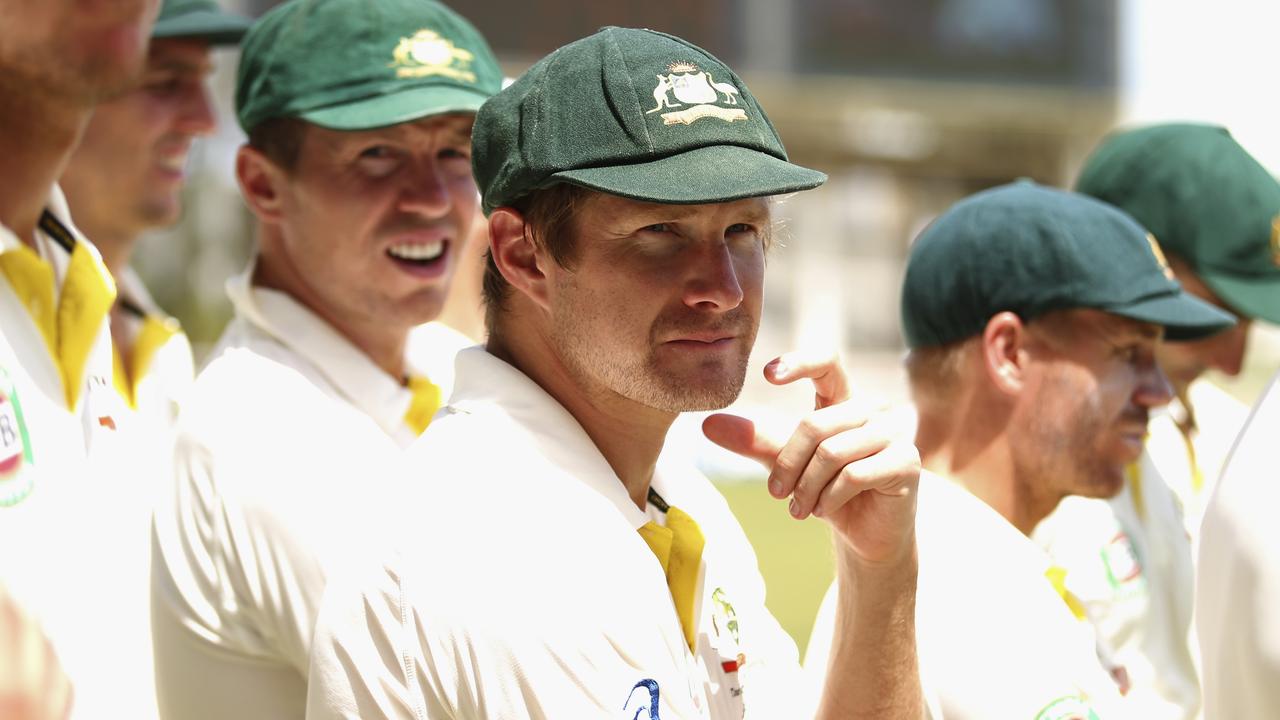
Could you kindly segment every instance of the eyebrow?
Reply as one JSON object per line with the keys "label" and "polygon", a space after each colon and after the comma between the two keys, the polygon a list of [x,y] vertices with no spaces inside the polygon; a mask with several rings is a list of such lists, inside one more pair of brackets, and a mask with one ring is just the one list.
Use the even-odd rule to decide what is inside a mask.
{"label": "eyebrow", "polygon": [[156,73],[192,73],[204,75],[212,72],[214,68],[212,62],[195,63],[174,59],[170,59],[149,66],[146,71],[147,74]]}

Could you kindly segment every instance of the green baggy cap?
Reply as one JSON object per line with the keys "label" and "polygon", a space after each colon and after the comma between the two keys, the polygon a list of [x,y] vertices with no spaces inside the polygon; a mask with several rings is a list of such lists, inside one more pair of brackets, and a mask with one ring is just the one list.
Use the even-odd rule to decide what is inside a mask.
{"label": "green baggy cap", "polygon": [[237,118],[246,133],[268,118],[295,117],[333,130],[362,130],[393,125],[449,112],[474,112],[501,88],[502,72],[486,41],[468,21],[434,0],[289,0],[258,19],[243,42],[236,89]]}
{"label": "green baggy cap", "polygon": [[1117,133],[1106,138],[1088,159],[1077,183],[1077,190],[1122,208],[1150,230],[1167,251],[1183,259],[1224,302],[1243,315],[1280,323],[1280,183],[1236,142],[1223,127],[1193,124],[1165,124]]}
{"label": "green baggy cap", "polygon": [[1010,310],[1026,321],[1056,309],[1091,308],[1164,327],[1168,340],[1190,340],[1220,331],[1234,324],[1233,316],[1184,292],[1174,278],[1154,240],[1129,216],[1109,205],[1085,196],[1021,181],[975,194],[955,204],[921,233],[909,253],[901,305],[902,326],[909,348],[945,345],[981,333],[992,316]]}
{"label": "green baggy cap", "polygon": [[253,22],[248,18],[222,10],[214,0],[164,0],[151,34],[152,39],[189,38],[203,40],[215,45],[228,45],[237,43],[245,34]]}
{"label": "green baggy cap", "polygon": [[825,174],[791,164],[774,127],[740,78],[711,54],[677,37],[650,30],[605,27],[593,35],[557,49],[482,107],[473,130],[473,167],[487,213],[534,191],[563,181],[630,199],[672,204],[712,203],[812,189],[827,180]]}

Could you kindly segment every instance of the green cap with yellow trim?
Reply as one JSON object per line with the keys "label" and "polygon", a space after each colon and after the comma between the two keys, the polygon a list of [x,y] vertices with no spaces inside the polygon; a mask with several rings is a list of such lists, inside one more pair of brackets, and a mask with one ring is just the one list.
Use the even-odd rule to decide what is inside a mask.
{"label": "green cap with yellow trim", "polygon": [[1089,158],[1077,182],[1077,190],[1122,208],[1145,226],[1169,253],[1187,262],[1191,268],[1228,306],[1244,315],[1280,323],[1280,183],[1236,142],[1224,127],[1196,124],[1164,124],[1115,133],[1104,140]]}
{"label": "green cap with yellow trim", "polygon": [[909,254],[902,295],[901,314],[905,338],[910,348],[941,346],[979,334],[993,315],[1007,310],[1027,321],[1053,310],[1091,308],[1164,327],[1167,339],[1184,340],[1210,335],[1234,324],[1233,316],[1184,292],[1149,234],[1128,215],[1107,204],[1084,195],[1040,186],[1029,181],[1021,181],[972,195],[951,207],[917,237]]}
{"label": "green cap with yellow trim", "polygon": [[495,56],[477,30],[461,16],[434,0],[288,0],[259,19],[244,38],[236,88],[237,118],[246,133],[268,118],[293,117],[333,130],[361,130],[389,126],[443,113],[474,112],[501,88],[502,74]]}
{"label": "green cap with yellow trim", "polygon": [[636,200],[672,204],[712,203],[812,189],[825,182],[825,174],[790,163],[778,134],[751,92],[734,72],[709,53],[677,37],[650,30],[607,27],[546,56],[480,110],[473,131],[473,167],[486,213],[516,200],[534,190],[565,182]]}
{"label": "green cap with yellow trim", "polygon": [[164,0],[150,36],[154,39],[170,39],[185,38],[203,40],[215,45],[229,45],[238,43],[253,23],[249,18],[222,10],[214,0]]}

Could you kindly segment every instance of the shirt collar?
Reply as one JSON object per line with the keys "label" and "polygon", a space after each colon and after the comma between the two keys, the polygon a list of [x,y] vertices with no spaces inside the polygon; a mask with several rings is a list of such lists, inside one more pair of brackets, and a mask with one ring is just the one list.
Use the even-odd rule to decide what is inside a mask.
{"label": "shirt collar", "polygon": [[[639,528],[651,519],[631,499],[621,481],[577,420],[561,404],[521,371],[491,354],[484,347],[473,347],[458,352],[456,363],[454,391],[446,407],[448,412],[475,415],[500,415],[520,429],[534,445],[533,449],[548,463],[577,479],[612,503],[634,528]],[[670,502],[659,477],[660,473],[655,472],[654,488]]]}
{"label": "shirt collar", "polygon": [[[101,266],[100,256],[95,246],[87,240],[72,221],[68,205],[64,194],[56,183],[51,187],[45,209],[49,213],[71,233],[78,243],[83,245],[97,260]],[[53,266],[57,289],[60,289],[70,261],[70,254],[61,250],[58,245],[37,227],[37,237],[36,250],[40,257]],[[25,243],[7,226],[0,224],[0,252],[5,252],[24,247]]]}
{"label": "shirt collar", "polygon": [[[330,325],[286,293],[253,285],[252,279],[256,265],[254,260],[243,273],[228,279],[226,289],[237,314],[311,363],[347,401],[369,416],[393,438],[400,438],[408,429],[403,420],[412,400],[412,393],[400,380],[392,377]],[[410,372],[418,372],[418,367],[407,358],[405,368]]]}

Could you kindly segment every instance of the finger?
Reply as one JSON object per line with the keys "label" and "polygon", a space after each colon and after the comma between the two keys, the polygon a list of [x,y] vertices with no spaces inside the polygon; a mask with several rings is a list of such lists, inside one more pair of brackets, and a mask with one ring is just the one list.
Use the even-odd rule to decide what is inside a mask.
{"label": "finger", "polygon": [[920,465],[918,452],[913,444],[905,442],[893,442],[881,451],[844,466],[833,481],[824,487],[814,509],[814,514],[821,517],[828,517],[837,512],[858,495],[865,492],[876,492],[892,496],[905,496],[913,493],[918,484]]}
{"label": "finger", "polygon": [[761,463],[768,469],[772,468],[782,446],[759,432],[752,421],[738,416],[725,413],[717,413],[709,416],[703,421],[702,428],[705,436],[714,443],[730,451]]}
{"label": "finger", "polygon": [[782,498],[791,494],[821,442],[830,437],[845,431],[860,427],[866,422],[867,416],[854,403],[846,402],[837,405],[816,410],[804,418],[778,453],[772,465],[768,483],[770,492],[774,497]]}
{"label": "finger", "polygon": [[846,372],[836,356],[825,354],[821,355],[799,351],[785,354],[769,362],[764,369],[765,379],[774,385],[782,385],[805,379],[812,380],[815,391],[815,410],[847,401],[851,396],[851,389]]}
{"label": "finger", "polygon": [[872,422],[860,427],[838,433],[825,438],[816,447],[794,488],[790,509],[793,516],[800,520],[812,513],[826,487],[841,476],[844,467],[883,451],[890,444],[891,438]]}

